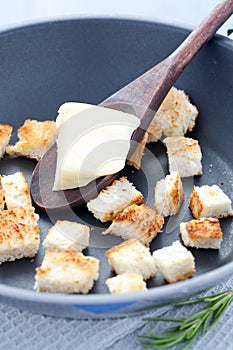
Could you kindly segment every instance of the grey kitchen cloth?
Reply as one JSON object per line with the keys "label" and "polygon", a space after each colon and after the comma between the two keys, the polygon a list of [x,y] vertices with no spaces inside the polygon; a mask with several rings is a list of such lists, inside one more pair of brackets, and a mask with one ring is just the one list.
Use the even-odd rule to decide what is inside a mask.
{"label": "grey kitchen cloth", "polygon": [[[145,334],[148,329],[159,334],[168,324],[161,322],[148,322],[141,319],[144,317],[151,316],[178,317],[186,317],[198,310],[204,305],[202,304],[193,304],[181,307],[176,307],[169,305],[162,308],[149,310],[145,314],[138,316],[131,316],[117,319],[97,320],[80,320],[68,319],[46,316],[22,311],[8,305],[0,304],[0,350],[6,349],[33,350],[49,350],[62,349],[77,350],[81,349],[88,350],[140,350],[144,349],[140,342],[138,335]],[[203,337],[199,337],[190,349],[201,350],[233,350],[233,302],[224,315],[215,326],[210,329]],[[224,291],[233,289],[233,277],[227,281],[215,286],[200,296],[210,295]],[[170,349],[180,349],[180,346],[176,346]]]}

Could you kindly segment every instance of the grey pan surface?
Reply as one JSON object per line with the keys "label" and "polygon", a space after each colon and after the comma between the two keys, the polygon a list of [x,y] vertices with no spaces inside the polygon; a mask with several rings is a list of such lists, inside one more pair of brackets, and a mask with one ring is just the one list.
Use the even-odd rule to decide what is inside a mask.
{"label": "grey pan surface", "polygon": [[[8,123],[14,126],[13,143],[16,139],[16,129],[28,118],[40,120],[55,119],[58,107],[65,101],[77,101],[98,104],[108,96],[163,59],[187,36],[190,30],[165,24],[123,19],[90,19],[86,18],[43,23],[17,28],[0,33],[0,123]],[[107,248],[118,243],[120,239],[101,236],[101,232],[109,224],[102,224],[93,218],[84,206],[58,212],[40,212],[41,241],[56,219],[70,219],[92,226],[90,247],[84,252],[100,259],[100,277],[90,295],[60,295],[40,294],[33,291],[35,268],[40,265],[44,254],[42,246],[34,261],[24,259],[11,263],[4,263],[0,268],[0,295],[2,301],[36,312],[72,317],[111,317],[138,312],[144,308],[152,305],[157,306],[202,290],[230,276],[233,270],[233,226],[231,218],[220,220],[224,236],[221,251],[191,249],[196,259],[196,274],[189,280],[168,286],[159,275],[148,282],[149,292],[119,296],[110,296],[104,280],[112,275],[104,253]],[[232,198],[232,161],[233,57],[233,43],[226,38],[217,36],[208,43],[194,59],[175,84],[179,88],[184,89],[190,95],[192,102],[198,106],[200,112],[195,130],[188,135],[199,140],[203,154],[203,176],[192,179],[185,179],[184,186],[186,191],[185,202],[178,218],[167,219],[163,232],[151,243],[151,251],[169,245],[176,240],[180,240],[178,223],[192,218],[187,206],[189,194],[193,184],[217,184]],[[140,171],[132,171],[129,167],[123,171],[143,194],[146,203],[153,206],[153,187],[156,181],[168,173],[165,149],[162,143],[150,144],[145,153]],[[9,174],[19,170],[24,171],[29,182],[35,161],[5,156],[0,163],[0,174]]]}

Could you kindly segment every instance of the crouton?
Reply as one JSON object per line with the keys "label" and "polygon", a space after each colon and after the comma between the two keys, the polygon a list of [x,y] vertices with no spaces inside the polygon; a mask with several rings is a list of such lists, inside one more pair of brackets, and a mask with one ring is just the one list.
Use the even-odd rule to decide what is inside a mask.
{"label": "crouton", "polygon": [[112,223],[107,230],[102,233],[103,235],[110,234],[121,237],[125,240],[132,238],[138,239],[142,244],[147,245],[156,237],[158,232],[162,227],[164,223],[164,220],[162,216],[158,214],[156,214],[154,210],[145,204],[137,205],[133,204],[125,209],[114,218]]}
{"label": "crouton", "polygon": [[169,283],[173,283],[187,279],[195,273],[195,260],[192,254],[185,247],[181,245],[179,241],[175,241],[172,245],[154,251],[153,256],[154,262],[157,268],[161,273],[166,281]]}
{"label": "crouton", "polygon": [[223,236],[218,218],[203,218],[199,220],[192,220],[188,222],[182,222],[180,225],[180,231],[183,242],[186,247],[220,249],[221,245],[222,237]]}
{"label": "crouton", "polygon": [[0,264],[7,261],[12,261],[26,257],[33,258],[37,254],[39,247],[40,238],[39,233],[39,227],[37,223],[37,217],[33,207],[28,207],[24,208],[17,208],[10,210],[4,210],[0,212]]}
{"label": "crouton", "polygon": [[55,225],[56,226],[51,227],[43,242],[43,247],[47,250],[70,251],[78,251],[80,252],[86,248],[89,244],[89,235],[90,230],[88,226],[75,222],[71,222],[66,220],[62,221],[58,220]]}
{"label": "crouton", "polygon": [[120,212],[128,206],[132,204],[138,204],[142,203],[143,199],[143,195],[133,186],[133,184],[128,181],[126,177],[122,177],[118,180],[115,180],[111,185],[102,190],[96,198],[89,201],[87,205],[88,210],[92,212],[95,218],[99,219],[101,222],[105,222],[111,220]]}
{"label": "crouton", "polygon": [[40,160],[44,154],[48,149],[55,141],[57,134],[57,130],[56,125],[54,121],[48,121],[50,120],[39,122],[41,121],[27,119],[24,123],[18,130],[18,135],[19,141],[14,145],[7,145],[6,152],[10,155],[16,155],[33,159]]}
{"label": "crouton", "polygon": [[157,142],[157,141],[161,139],[162,135],[162,130],[160,126],[158,124],[157,118],[154,117],[151,122],[147,130],[148,137],[147,139],[147,143]]}
{"label": "crouton", "polygon": [[5,124],[0,124],[0,159],[2,158],[5,153],[6,149],[7,146],[10,140],[12,132],[12,126]]}
{"label": "crouton", "polygon": [[176,171],[165,177],[166,178],[156,182],[155,190],[154,195],[156,212],[160,214],[165,217],[172,215],[176,215],[179,211],[179,210],[184,198],[184,193],[182,183],[180,176]]}
{"label": "crouton", "polygon": [[190,101],[189,96],[185,92],[174,87],[172,87],[158,110],[155,115],[153,119],[151,124],[148,129],[149,139],[148,137],[148,142],[154,142],[160,139],[162,135],[170,137],[173,136],[184,136],[187,131],[192,131],[195,125],[195,122],[198,115],[198,111],[196,107]]}
{"label": "crouton", "polygon": [[167,148],[168,161],[169,165],[169,169],[170,173],[177,171],[181,177],[189,177],[195,175],[202,175],[202,166],[201,162],[202,156],[201,150],[197,140],[191,138],[181,137],[168,137],[163,140]]}
{"label": "crouton", "polygon": [[108,287],[111,294],[120,294],[124,293],[135,292],[143,290],[147,290],[146,284],[143,280],[142,276],[138,274],[129,273],[125,273],[113,277],[106,280],[106,284]]}
{"label": "crouton", "polygon": [[127,163],[129,166],[133,166],[138,170],[139,170],[141,166],[141,162],[144,152],[145,148],[148,138],[148,133],[146,132],[143,137],[141,141],[137,146],[136,150],[135,151],[131,157],[127,162]]}
{"label": "crouton", "polygon": [[12,209],[22,207],[27,207],[32,205],[31,200],[29,188],[24,175],[22,172],[16,172],[16,173],[9,175],[7,175],[0,177],[1,182],[3,191],[4,191],[5,201],[6,205],[8,209]]}
{"label": "crouton", "polygon": [[84,256],[81,252],[69,251],[64,251],[60,252],[55,250],[47,250],[41,266],[36,269],[35,282],[34,288],[39,292],[60,293],[78,293],[87,294],[93,287],[94,281],[98,279],[99,260],[90,256]]}
{"label": "crouton", "polygon": [[145,280],[155,276],[157,271],[151,255],[149,249],[142,244],[136,239],[133,238],[124,242],[119,245],[113,247],[106,251],[106,255],[108,259],[110,266],[116,274],[131,273],[135,273],[140,274],[143,278]]}
{"label": "crouton", "polygon": [[223,192],[219,186],[215,185],[210,186],[206,185],[200,186],[202,187],[195,186],[191,195],[190,200],[190,208],[195,219],[206,217],[215,217],[220,218],[229,216],[233,216],[233,211],[231,205],[231,201],[229,197]]}
{"label": "crouton", "polygon": [[5,198],[3,189],[0,188],[0,211],[4,210],[5,204]]}

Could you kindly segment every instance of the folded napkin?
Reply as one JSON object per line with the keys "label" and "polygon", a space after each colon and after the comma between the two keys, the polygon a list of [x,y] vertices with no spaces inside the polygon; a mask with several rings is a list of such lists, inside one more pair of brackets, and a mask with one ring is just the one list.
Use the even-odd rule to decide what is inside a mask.
{"label": "folded napkin", "polygon": [[[200,309],[203,304],[193,304],[180,307],[176,307],[169,305],[162,308],[150,310],[139,316],[131,316],[117,319],[97,320],[76,320],[59,318],[41,315],[36,315],[25,311],[21,311],[11,306],[0,304],[0,350],[4,350],[8,348],[12,350],[53,350],[58,349],[81,350],[142,350],[143,348],[137,335],[145,334],[148,329],[158,334],[169,325],[162,322],[148,322],[141,319],[144,317],[186,317]],[[190,349],[201,350],[232,350],[233,346],[232,342],[233,336],[233,302],[224,315],[213,328],[208,331],[204,337],[199,337]],[[200,296],[210,295],[227,290],[233,289],[233,277],[227,281],[214,287]],[[179,345],[171,349],[180,349]]]}

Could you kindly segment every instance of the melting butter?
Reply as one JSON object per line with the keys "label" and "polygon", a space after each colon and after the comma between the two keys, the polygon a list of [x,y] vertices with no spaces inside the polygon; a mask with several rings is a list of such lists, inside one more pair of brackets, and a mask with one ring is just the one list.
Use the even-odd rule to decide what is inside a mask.
{"label": "melting butter", "polygon": [[81,187],[102,176],[113,174],[124,168],[130,145],[130,141],[133,131],[140,125],[140,120],[134,115],[115,110],[88,104],[70,102],[64,104],[59,108],[56,123],[58,128],[57,149],[57,162],[55,180],[53,190],[63,190]]}

